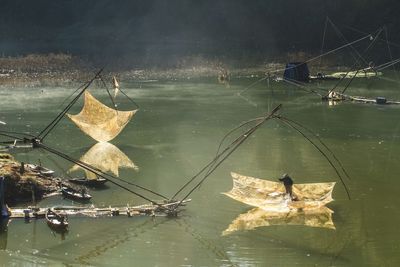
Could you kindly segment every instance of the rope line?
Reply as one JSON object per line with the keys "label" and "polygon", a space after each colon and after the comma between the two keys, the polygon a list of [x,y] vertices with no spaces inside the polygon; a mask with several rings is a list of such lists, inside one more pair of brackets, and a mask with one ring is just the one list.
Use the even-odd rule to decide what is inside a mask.
{"label": "rope line", "polygon": [[[370,34],[368,34],[364,36],[363,37],[343,45],[319,55],[305,61],[298,65],[292,67],[280,69],[269,72],[269,74],[272,73],[276,74],[276,73],[296,68],[300,66],[311,62],[321,58],[328,55],[336,52],[347,47],[362,41],[368,38],[370,38],[373,36]],[[248,86],[238,93],[236,95],[240,96],[254,86],[262,81],[267,79],[270,78],[269,75],[257,80]],[[327,19],[329,19],[328,16]]]}
{"label": "rope line", "polygon": [[88,83],[91,81],[87,81],[85,82],[80,86],[76,89],[75,89],[73,93],[66,97],[63,101],[58,107],[59,108],[63,106],[65,102],[69,99],[78,91],[82,88]]}
{"label": "rope line", "polygon": [[305,130],[316,138],[332,156],[339,165],[341,169],[348,179],[351,180],[351,179],[347,172],[344,168],[342,164],[336,156],[328,146],[324,143],[320,137],[308,128],[301,124],[297,122],[286,117],[280,116],[280,119],[283,119],[300,127]]}
{"label": "rope line", "polygon": [[331,54],[349,46],[371,37],[371,34],[369,34],[361,38],[346,44],[334,49],[324,53],[324,54],[319,55],[312,58],[299,64],[299,65],[288,68],[277,70],[275,72],[285,71],[283,70],[288,69],[296,68],[301,65],[303,65],[311,62],[324,56]]}
{"label": "rope line", "polygon": [[[99,77],[103,85],[106,89],[107,92],[112,104],[112,108],[113,106],[115,109],[116,105],[112,96],[107,85],[106,84],[101,75],[99,75]],[[115,111],[118,113],[118,110]]]}
{"label": "rope line", "polygon": [[177,207],[195,191],[224,161],[247,139],[265,122],[273,117],[275,113],[279,111],[282,105],[280,104],[272,110],[270,114],[265,116],[254,126],[250,128],[244,133],[237,138],[220,153],[205,167],[197,174],[195,175],[196,177],[203,173],[207,166],[211,166],[208,171],[204,174],[203,178],[184,196],[180,202],[176,205]]}
{"label": "rope line", "polygon": [[299,88],[306,92],[311,94],[312,93],[313,93],[321,97],[322,97],[322,95],[316,91],[312,89],[310,89],[297,82],[294,80],[285,78],[284,80],[283,78],[283,81],[291,85],[297,86]]}
{"label": "rope line", "polygon": [[[338,36],[346,43],[350,43],[348,41],[343,34],[339,29],[332,21],[328,16],[327,19],[329,23],[330,23],[332,27],[335,31]],[[353,51],[364,63],[364,64],[368,64],[364,57],[352,46],[354,45],[350,45],[350,47]],[[358,65],[361,66],[360,62],[358,61],[357,57],[354,56],[353,53],[350,53]]]}
{"label": "rope line", "polygon": [[[349,200],[351,200],[350,194],[348,189],[342,177],[339,172],[335,166],[325,153],[307,136],[299,129],[288,121],[281,119],[282,122],[294,129],[299,133],[315,147],[326,159],[335,171],[341,182],[345,190]],[[277,117],[275,117],[279,119],[281,118]]]}
{"label": "rope line", "polygon": [[[355,32],[362,34],[367,34],[367,32],[362,31],[347,25],[343,25],[344,27],[349,29]],[[396,47],[400,48],[400,44],[385,40],[386,39],[379,38],[380,41],[387,42],[391,45]]]}
{"label": "rope line", "polygon": [[[383,30],[383,28],[381,28],[378,32],[374,39],[364,51],[364,53],[365,55],[372,46],[376,43],[376,41]],[[357,75],[361,70],[357,70],[356,72],[350,80],[342,91],[342,93],[343,95],[353,81]],[[371,65],[370,68],[371,69],[377,74],[377,71]]]}
{"label": "rope line", "polygon": [[[320,54],[324,54],[323,53],[325,42],[325,38],[327,29],[328,21],[328,17],[326,17],[325,22],[322,41],[320,52]],[[322,63],[322,57],[320,60],[319,69],[321,69]]]}
{"label": "rope line", "polygon": [[[79,160],[76,160],[65,154],[59,151],[40,143],[38,146],[51,153],[56,155],[81,167],[91,172],[100,177],[105,179],[113,184],[118,186],[146,200],[151,202],[153,204],[161,206],[160,204],[143,195],[132,190],[110,179],[110,178],[120,180],[126,182],[126,181],[105,173],[90,165],[86,163]],[[136,184],[130,183],[130,184],[135,186],[145,191],[152,193],[165,199],[167,199],[167,198],[151,190]]]}
{"label": "rope line", "polygon": [[76,102],[79,98],[100,74],[103,70],[105,68],[101,68],[96,74],[84,87],[81,91],[62,111],[56,117],[52,122],[41,131],[37,137],[38,138],[42,140],[50,133],[68,111]]}
{"label": "rope line", "polygon": [[[345,79],[351,71],[357,64],[357,62],[356,61],[353,65],[345,74],[334,86],[332,89],[330,89],[324,97],[328,97],[330,93],[334,91]],[[378,38],[381,32],[382,32],[382,28],[380,29],[379,29],[377,34],[372,43],[365,49],[363,53],[366,53],[373,45]],[[342,93],[347,90],[347,89],[350,85],[360,70],[359,68],[351,79],[350,82],[348,82],[344,89],[343,88]],[[375,69],[371,67],[371,69],[373,69],[376,73],[376,70]],[[367,70],[365,69],[361,69],[362,70]]]}
{"label": "rope line", "polygon": [[[131,98],[120,88],[118,90],[132,103],[136,106],[137,109],[139,109],[139,105]],[[109,97],[110,97],[114,107],[116,107],[115,103],[111,94],[109,91],[109,89],[102,77],[100,77],[101,80],[108,93]]]}
{"label": "rope line", "polygon": [[252,120],[245,122],[231,130],[223,137],[219,145],[215,156],[211,162],[210,162],[205,166],[196,174],[189,179],[171,198],[172,199],[173,199],[182,191],[194,180],[202,173],[208,168],[212,169],[211,168],[215,163],[226,151],[230,149],[232,144],[234,144],[240,140],[241,136],[237,138],[227,147],[220,153],[219,152],[223,143],[228,136],[235,131],[243,126],[255,121],[259,119],[260,118],[257,118]]}

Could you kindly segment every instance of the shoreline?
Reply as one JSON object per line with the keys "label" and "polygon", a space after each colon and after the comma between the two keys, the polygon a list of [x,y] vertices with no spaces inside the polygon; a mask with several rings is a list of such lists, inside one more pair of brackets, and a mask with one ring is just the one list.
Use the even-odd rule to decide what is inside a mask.
{"label": "shoreline", "polygon": [[[0,89],[44,87],[75,87],[90,79],[98,69],[91,64],[75,56],[64,54],[47,54],[45,55],[29,55],[22,57],[14,57],[0,58]],[[217,80],[219,76],[224,74],[231,78],[245,78],[260,77],[266,75],[266,73],[279,73],[278,76],[282,75],[285,64],[288,60],[281,60],[281,62],[260,63],[249,66],[239,67],[223,63],[218,60],[187,60],[173,67],[163,68],[159,67],[145,68],[133,68],[117,70],[113,69],[103,72],[103,77],[110,78],[115,75],[120,80],[134,80],[138,81],[157,80],[186,80],[204,78],[214,78]],[[338,67],[331,64],[326,64],[322,67],[309,63],[310,73],[329,70],[348,69],[344,66]],[[292,56],[290,57],[303,59],[297,61],[305,61],[306,57],[304,54],[298,57]]]}

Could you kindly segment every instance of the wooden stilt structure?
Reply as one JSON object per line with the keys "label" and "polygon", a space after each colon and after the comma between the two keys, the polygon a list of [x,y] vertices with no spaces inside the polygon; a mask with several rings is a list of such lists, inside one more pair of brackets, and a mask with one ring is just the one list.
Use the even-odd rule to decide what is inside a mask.
{"label": "wooden stilt structure", "polygon": [[0,178],[0,219],[3,218],[8,218],[9,216],[9,211],[6,205],[4,198],[4,178],[2,175]]}
{"label": "wooden stilt structure", "polygon": [[[141,216],[170,216],[169,210],[179,204],[181,206],[186,203],[191,201],[189,198],[180,204],[180,201],[176,201],[161,203],[159,205],[147,204],[136,206],[105,207],[85,206],[59,206],[51,207],[52,210],[56,212],[61,212],[71,217],[76,216],[91,217],[95,218],[100,217],[107,217],[126,216],[130,217]],[[50,208],[46,207],[28,207],[26,208],[14,208],[10,209],[11,214],[9,218],[19,218],[28,220],[33,219],[41,219],[45,217],[46,211]]]}

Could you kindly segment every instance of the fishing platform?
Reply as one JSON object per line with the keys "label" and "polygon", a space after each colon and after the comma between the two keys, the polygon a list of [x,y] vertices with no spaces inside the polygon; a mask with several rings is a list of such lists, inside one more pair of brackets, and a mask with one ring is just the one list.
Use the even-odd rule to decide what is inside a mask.
{"label": "fishing platform", "polygon": [[326,96],[322,97],[322,100],[327,101],[332,101],[336,102],[345,101],[350,101],[358,103],[372,104],[385,105],[396,105],[400,104],[400,101],[388,100],[384,97],[378,97],[374,98],[376,99],[359,96],[353,96],[337,92],[332,91]]}
{"label": "fishing platform", "polygon": [[[65,214],[68,216],[85,217],[97,218],[102,217],[108,217],[125,216],[129,217],[144,216],[175,216],[179,210],[175,209],[179,206],[183,206],[192,200],[190,198],[183,201],[164,202],[157,205],[152,203],[135,206],[130,206],[108,207],[82,206],[60,206],[50,207],[53,211]],[[30,220],[33,219],[44,219],[46,213],[49,209],[49,207],[42,207],[30,206],[26,208],[9,208],[10,213],[9,218]]]}

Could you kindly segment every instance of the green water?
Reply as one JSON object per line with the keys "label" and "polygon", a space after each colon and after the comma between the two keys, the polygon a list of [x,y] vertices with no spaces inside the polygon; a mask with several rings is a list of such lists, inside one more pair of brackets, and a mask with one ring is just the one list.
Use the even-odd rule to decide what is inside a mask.
{"label": "green water", "polygon": [[[338,182],[334,191],[334,201],[328,205],[334,211],[333,218],[336,230],[292,225],[266,226],[249,231],[238,231],[222,237],[222,233],[236,217],[252,208],[220,194],[232,188],[231,170],[246,175],[273,180],[288,172],[297,183],[339,181],[334,170],[318,151],[296,132],[275,121],[269,121],[241,146],[191,197],[192,201],[178,218],[149,217],[131,218],[121,217],[96,219],[70,217],[70,231],[64,236],[53,233],[42,219],[26,223],[22,220],[12,220],[5,232],[0,233],[0,265],[30,266],[55,265],[140,266],[395,266],[400,264],[398,224],[400,220],[398,189],[400,185],[399,172],[400,106],[383,106],[346,103],[330,106],[313,95],[288,85],[262,82],[239,97],[237,93],[253,82],[253,79],[232,80],[230,88],[218,84],[213,80],[193,80],[174,82],[122,83],[125,92],[141,106],[140,110],[120,135],[112,141],[139,169],[119,168],[119,177],[134,182],[171,197],[178,187],[204,166],[214,155],[219,141],[228,131],[242,122],[266,113],[278,104],[283,103],[282,114],[303,124],[318,134],[342,162],[352,179],[346,180],[352,197],[349,201],[342,185]],[[37,133],[58,113],[60,104],[75,88],[30,88],[0,91],[0,120],[8,122],[2,129]],[[87,152],[95,143],[67,119],[63,120],[45,141],[48,145],[78,158]],[[93,197],[91,203],[99,206],[143,204],[141,199],[109,183],[107,190],[91,190]],[[379,80],[363,80],[355,83],[348,93],[367,96],[385,96],[390,99],[400,99],[398,84]],[[40,150],[12,152],[16,159],[26,162],[40,162],[61,174],[71,168],[72,164]],[[38,203],[42,206],[77,204],[55,195]],[[105,103],[110,102],[105,91],[96,89],[90,92]],[[118,99],[120,109],[129,109],[129,102],[120,95]],[[330,88],[334,82],[326,82],[312,87]],[[78,113],[83,102],[78,102],[70,112]]]}

